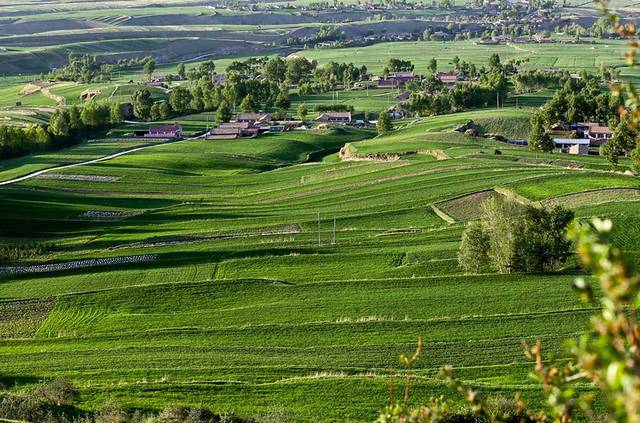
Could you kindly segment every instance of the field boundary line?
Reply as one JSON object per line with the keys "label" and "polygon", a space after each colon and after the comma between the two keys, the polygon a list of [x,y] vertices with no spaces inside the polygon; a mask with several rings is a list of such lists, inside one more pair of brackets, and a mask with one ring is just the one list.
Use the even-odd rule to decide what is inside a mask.
{"label": "field boundary line", "polygon": [[436,205],[432,204],[430,207],[437,216],[446,222],[450,224],[454,224],[456,223],[455,219],[436,206]]}

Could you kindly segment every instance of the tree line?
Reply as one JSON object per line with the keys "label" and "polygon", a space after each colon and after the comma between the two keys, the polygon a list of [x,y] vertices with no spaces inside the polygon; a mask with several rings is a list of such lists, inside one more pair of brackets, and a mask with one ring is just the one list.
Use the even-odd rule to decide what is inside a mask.
{"label": "tree line", "polygon": [[112,63],[100,62],[95,56],[86,54],[82,55],[78,55],[70,53],[67,59],[67,64],[61,68],[50,71],[47,77],[48,79],[64,81],[71,81],[83,83],[89,83],[102,82],[111,80],[113,72],[125,71],[142,68],[145,74],[152,74],[155,68],[155,63],[151,57],[136,58],[128,59],[122,59]]}

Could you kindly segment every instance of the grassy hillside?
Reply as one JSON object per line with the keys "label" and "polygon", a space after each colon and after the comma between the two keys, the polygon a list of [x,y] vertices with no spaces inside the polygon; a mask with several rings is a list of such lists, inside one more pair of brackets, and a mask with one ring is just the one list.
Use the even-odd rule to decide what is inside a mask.
{"label": "grassy hillside", "polygon": [[[21,274],[0,273],[0,309],[8,318],[0,327],[0,354],[3,358],[2,382],[8,386],[58,376],[69,377],[82,388],[82,408],[95,408],[107,398],[116,398],[129,408],[161,408],[169,404],[202,404],[216,411],[232,410],[247,417],[279,410],[299,421],[371,421],[387,399],[387,368],[398,368],[398,354],[411,351],[419,335],[426,340],[426,355],[418,364],[414,400],[448,391],[434,376],[441,365],[453,364],[457,375],[485,393],[510,395],[518,389],[531,404],[540,402],[539,390],[527,376],[531,366],[522,353],[521,341],[541,338],[549,351],[560,351],[563,339],[584,332],[590,311],[571,291],[574,272],[541,275],[529,274],[464,276],[456,264],[457,248],[466,220],[476,215],[483,192],[496,188],[537,201],[567,198],[579,217],[609,216],[619,225],[615,241],[636,257],[639,238],[638,178],[607,172],[601,158],[534,154],[490,140],[453,133],[451,129],[471,118],[493,132],[521,130],[527,111],[504,108],[497,119],[493,111],[429,118],[381,138],[357,129],[312,133],[289,133],[239,141],[191,141],[157,146],[99,163],[67,169],[0,188],[0,234],[3,242],[53,242],[54,250],[10,265],[24,267]],[[0,179],[82,157],[95,157],[101,148],[122,148],[105,142],[23,159],[18,163],[1,163]],[[395,152],[394,160],[341,161],[333,151],[346,143],[356,157]],[[431,206],[440,206],[456,216],[452,224],[440,218]],[[307,162],[310,152],[321,161]],[[44,270],[37,265],[56,264]]]}

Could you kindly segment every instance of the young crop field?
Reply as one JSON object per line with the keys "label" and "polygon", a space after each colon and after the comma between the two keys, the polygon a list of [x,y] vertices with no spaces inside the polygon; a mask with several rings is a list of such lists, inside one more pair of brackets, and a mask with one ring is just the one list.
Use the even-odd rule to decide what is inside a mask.
{"label": "young crop field", "polygon": [[[401,371],[398,355],[412,351],[419,337],[425,339],[425,355],[417,364],[413,401],[448,392],[436,375],[441,365],[452,364],[456,375],[485,394],[510,396],[518,390],[531,405],[541,404],[540,388],[527,377],[533,366],[523,355],[522,341],[542,340],[548,352],[561,352],[564,339],[584,333],[592,310],[571,291],[576,269],[547,274],[465,275],[456,259],[465,222],[478,216],[482,199],[509,194],[528,201],[561,202],[583,219],[595,216],[612,217],[617,227],[614,241],[635,256],[640,236],[637,177],[608,171],[603,158],[529,152],[490,139],[466,136],[452,130],[471,119],[486,131],[522,136],[530,113],[527,107],[469,112],[406,122],[399,130],[377,138],[371,130],[345,129],[288,132],[243,140],[213,141],[195,139],[150,145],[121,138],[111,138],[0,163],[0,244],[36,242],[54,246],[33,256],[0,264],[0,348],[2,380],[18,382],[15,391],[44,378],[68,377],[81,388],[80,408],[94,410],[111,397],[130,409],[161,409],[169,405],[202,405],[217,412],[232,411],[248,418],[276,411],[295,421],[372,421],[387,401],[387,369]],[[183,117],[180,122],[194,132],[207,126],[206,114]],[[336,150],[347,144],[353,160],[341,160]],[[102,161],[86,162],[138,147],[143,148]],[[46,168],[50,171],[20,180],[15,179]],[[308,105],[326,100],[306,98]]]}
{"label": "young crop field", "polygon": [[525,60],[525,66],[532,69],[547,67],[553,67],[574,72],[597,69],[600,64],[623,68],[624,75],[638,77],[637,71],[632,69],[624,70],[625,62],[624,53],[627,47],[627,42],[618,40],[599,40],[594,45],[550,44],[478,45],[472,40],[449,42],[425,41],[381,43],[365,47],[337,49],[320,49],[303,51],[295,54],[316,60],[322,64],[330,61],[353,63],[359,66],[366,65],[370,71],[381,72],[391,58],[401,58],[412,61],[418,72],[425,72],[429,61],[434,57],[437,61],[439,70],[445,71],[453,68],[452,59],[457,56],[478,66],[486,65],[486,59],[495,52],[505,61],[510,59]]}

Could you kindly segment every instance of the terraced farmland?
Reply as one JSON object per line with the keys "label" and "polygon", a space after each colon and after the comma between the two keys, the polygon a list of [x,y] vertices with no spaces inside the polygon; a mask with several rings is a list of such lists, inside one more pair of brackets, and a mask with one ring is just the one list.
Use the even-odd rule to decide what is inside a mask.
{"label": "terraced farmland", "polygon": [[[3,242],[54,242],[55,249],[11,265],[25,267],[19,274],[0,271],[0,316],[9,316],[9,323],[0,325],[0,351],[3,383],[66,376],[82,387],[82,407],[92,409],[111,397],[131,408],[158,409],[170,404],[204,405],[216,411],[233,410],[244,417],[279,410],[299,421],[371,421],[387,399],[387,368],[398,368],[398,354],[410,351],[420,335],[426,340],[426,355],[418,364],[414,400],[448,391],[435,376],[440,366],[451,363],[462,380],[492,395],[510,395],[517,390],[533,405],[541,401],[538,389],[527,377],[531,366],[522,353],[521,340],[542,339],[549,351],[560,351],[563,339],[584,332],[591,310],[571,292],[575,269],[555,274],[463,275],[455,259],[465,221],[476,216],[480,198],[509,193],[537,202],[570,195],[578,217],[609,216],[618,224],[615,241],[637,258],[640,234],[637,178],[608,172],[600,157],[572,157],[570,167],[566,156],[528,153],[519,148],[451,132],[452,127],[470,118],[488,125],[502,125],[487,111],[417,121],[386,137],[374,138],[372,132],[356,130],[287,133],[240,141],[191,140],[146,148],[102,162],[52,171],[48,177],[32,178],[0,187],[0,232]],[[124,147],[115,139],[3,164],[0,179],[6,181],[39,169],[105,155]],[[340,161],[335,151],[347,142],[357,154],[397,153],[396,160]],[[454,217],[451,223],[435,213],[438,207]],[[516,117],[523,112],[506,108],[504,113]],[[616,188],[627,194],[618,197],[607,190]],[[438,150],[442,155],[407,154]]]}

